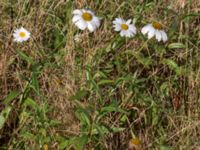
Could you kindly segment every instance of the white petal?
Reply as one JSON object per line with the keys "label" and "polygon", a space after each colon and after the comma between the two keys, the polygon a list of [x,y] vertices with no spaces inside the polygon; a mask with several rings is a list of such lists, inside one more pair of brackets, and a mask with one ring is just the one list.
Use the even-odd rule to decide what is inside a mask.
{"label": "white petal", "polygon": [[148,33],[148,39],[151,39],[155,34],[155,29],[154,28],[150,28],[149,32]]}
{"label": "white petal", "polygon": [[73,11],[73,14],[76,15],[82,15],[82,11],[78,9],[77,9]]}
{"label": "white petal", "polygon": [[158,30],[155,31],[156,38],[158,41],[159,43],[161,41],[162,37],[161,32]]}
{"label": "white petal", "polygon": [[129,26],[129,30],[135,34],[136,34],[136,27],[132,24],[130,25]]}
{"label": "white petal", "polygon": [[113,24],[119,24],[117,20],[115,19],[113,22]]}
{"label": "white petal", "polygon": [[147,24],[147,25],[143,27],[141,31],[144,36],[148,31],[149,33],[150,27],[151,29],[151,24]]}
{"label": "white petal", "polygon": [[99,18],[98,18],[95,16],[93,16],[93,20],[92,21],[96,27],[97,28],[99,28],[100,24],[100,22]]}
{"label": "white petal", "polygon": [[161,32],[161,34],[163,42],[166,42],[168,39],[167,35],[163,30],[159,31]]}
{"label": "white petal", "polygon": [[119,18],[121,17],[117,18],[112,22],[115,24],[121,24],[126,22],[121,18]]}
{"label": "white petal", "polygon": [[82,20],[77,21],[75,24],[79,29],[83,30],[87,27],[87,23],[81,19]]}
{"label": "white petal", "polygon": [[91,23],[93,22],[89,22],[88,24],[87,22],[87,26],[90,32],[92,32],[97,28]]}
{"label": "white petal", "polygon": [[126,36],[126,33],[123,29],[120,33],[120,34],[122,37]]}
{"label": "white petal", "polygon": [[126,35],[127,37],[131,37],[135,35],[131,32],[129,30],[128,32],[127,30]]}
{"label": "white petal", "polygon": [[130,32],[130,36],[128,37],[134,37],[136,35],[134,33]]}
{"label": "white petal", "polygon": [[114,28],[115,31],[120,31],[121,30],[121,26],[118,24],[114,25],[115,30]]}
{"label": "white petal", "polygon": [[81,19],[81,16],[80,15],[76,15],[74,16],[73,17],[72,22],[74,23]]}
{"label": "white petal", "polygon": [[126,20],[126,24],[129,25],[131,23],[131,19],[130,18],[127,22]]}
{"label": "white petal", "polygon": [[93,16],[95,16],[95,15],[91,10],[87,10],[85,11]]}

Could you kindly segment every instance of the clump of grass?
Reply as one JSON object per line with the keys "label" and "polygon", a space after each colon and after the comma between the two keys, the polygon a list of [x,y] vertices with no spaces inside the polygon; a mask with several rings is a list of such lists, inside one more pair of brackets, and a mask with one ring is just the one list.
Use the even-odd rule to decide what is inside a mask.
{"label": "clump of grass", "polygon": [[[129,0],[124,2],[107,0],[95,1],[88,1],[84,0],[78,1],[27,1],[20,0],[16,1],[4,1],[0,2],[2,20],[0,24],[0,84],[0,100],[0,149],[116,149],[196,149],[200,147],[198,139],[200,130],[199,125],[199,74],[200,70],[199,55],[199,22],[198,1],[142,1]],[[77,8],[89,8],[102,18],[102,25],[93,33],[78,30],[72,23],[72,11]],[[154,20],[161,21],[165,26],[169,39],[167,43],[159,43],[153,39],[149,40],[140,33],[141,27]],[[111,20],[119,16],[133,19],[138,30],[135,38],[123,38],[113,31]],[[31,32],[32,37],[28,42],[20,44],[14,43],[12,37],[13,31],[22,25]],[[75,40],[77,34],[79,39]]]}

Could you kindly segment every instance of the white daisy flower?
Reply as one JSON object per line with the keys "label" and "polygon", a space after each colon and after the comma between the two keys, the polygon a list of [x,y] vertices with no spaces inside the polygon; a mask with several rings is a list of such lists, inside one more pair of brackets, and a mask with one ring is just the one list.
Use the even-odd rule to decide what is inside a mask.
{"label": "white daisy flower", "polygon": [[31,35],[29,31],[28,32],[25,28],[21,27],[21,28],[14,30],[13,37],[14,37],[14,41],[19,42],[27,41],[30,37],[30,35]]}
{"label": "white daisy flower", "polygon": [[151,39],[154,35],[159,43],[162,39],[163,42],[166,42],[168,39],[166,32],[164,31],[162,26],[161,24],[157,22],[152,22],[154,23],[147,24],[147,25],[143,27],[141,31],[143,35],[148,34],[148,39]]}
{"label": "white daisy flower", "polygon": [[79,29],[84,30],[87,28],[88,28],[90,32],[94,32],[100,25],[100,22],[99,18],[97,18],[93,12],[89,10],[81,9],[77,9],[73,11],[73,16],[74,14],[72,21]]}
{"label": "white daisy flower", "polygon": [[124,37],[133,37],[136,33],[136,28],[134,24],[131,24],[131,19],[130,19],[127,21],[126,21],[123,19],[119,17],[120,18],[116,18],[113,22],[114,25],[112,26],[116,29],[113,30],[118,31],[119,31],[121,36]]}

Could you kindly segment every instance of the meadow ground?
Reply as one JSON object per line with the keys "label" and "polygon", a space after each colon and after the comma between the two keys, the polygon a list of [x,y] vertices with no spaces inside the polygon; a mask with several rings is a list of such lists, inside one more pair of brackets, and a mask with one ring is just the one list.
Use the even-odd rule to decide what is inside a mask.
{"label": "meadow ground", "polygon": [[[0,7],[0,136],[0,150],[37,150],[42,149],[46,150],[69,149],[81,150],[81,149],[136,150],[200,150],[200,25],[200,0],[194,0],[73,0],[0,0]],[[101,20],[101,27],[92,33],[79,30],[72,22],[72,11],[78,8],[90,8]],[[113,30],[112,22],[115,18],[120,16],[126,19],[133,19],[138,31],[134,38],[124,38]],[[143,26],[152,21],[159,21],[163,26],[168,36],[168,42],[158,42],[153,38],[149,40],[140,31]],[[13,31],[22,26],[31,32],[31,37],[27,42],[17,43],[13,41]]]}

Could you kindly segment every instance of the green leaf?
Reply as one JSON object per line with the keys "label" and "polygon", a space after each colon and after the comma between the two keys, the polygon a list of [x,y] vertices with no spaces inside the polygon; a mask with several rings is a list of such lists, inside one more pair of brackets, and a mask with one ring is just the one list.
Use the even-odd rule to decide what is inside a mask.
{"label": "green leaf", "polygon": [[97,83],[99,85],[111,84],[115,82],[112,80],[102,80]]}
{"label": "green leaf", "polygon": [[82,109],[80,109],[75,112],[75,113],[78,119],[80,120],[81,124],[86,125],[89,127],[90,125],[90,119],[89,114],[86,110]]}
{"label": "green leaf", "polygon": [[31,133],[26,131],[27,132],[21,133],[21,136],[26,140],[31,140],[35,139],[35,135]]}
{"label": "green leaf", "polygon": [[167,65],[171,68],[174,69],[178,68],[178,64],[177,66],[176,62],[172,61],[174,60],[169,59],[165,59],[164,58],[163,63]]}
{"label": "green leaf", "polygon": [[96,130],[97,128],[98,134],[102,135],[110,133],[108,128],[102,125],[95,125]]}
{"label": "green leaf", "polygon": [[147,67],[153,63],[153,59],[152,59],[149,57],[145,57],[142,53],[138,52],[134,53],[133,54],[139,63],[143,64],[146,68]]}
{"label": "green leaf", "polygon": [[103,107],[101,110],[99,115],[97,119],[97,122],[103,117],[108,114],[112,112],[119,112],[125,114],[127,114],[127,112],[123,110],[122,109],[117,107],[118,106],[113,106],[113,104],[112,104],[109,106]]}
{"label": "green leaf", "polygon": [[101,112],[107,112],[105,113],[115,112],[128,113],[126,111],[122,110],[123,109],[116,107],[118,106],[114,106],[110,105],[110,106],[103,107],[101,110]]}
{"label": "green leaf", "polygon": [[159,145],[159,150],[173,150],[173,148],[166,146],[161,145],[160,147]]}
{"label": "green leaf", "polygon": [[168,48],[171,49],[180,49],[185,48],[185,45],[181,43],[172,43],[168,45]]}
{"label": "green leaf", "polygon": [[35,63],[34,62],[32,58],[28,56],[24,53],[21,51],[17,51],[17,53],[21,59],[25,60],[26,61],[31,64]]}
{"label": "green leaf", "polygon": [[76,93],[76,94],[70,97],[70,100],[79,100],[79,101],[87,95],[89,93],[85,90],[81,90],[77,92]]}
{"label": "green leaf", "polygon": [[38,106],[36,102],[32,99],[28,97],[29,98],[26,98],[23,105],[32,107],[33,108],[37,107]]}
{"label": "green leaf", "polygon": [[32,77],[32,86],[35,91],[39,94],[39,86],[38,77],[37,73],[33,72]]}
{"label": "green leaf", "polygon": [[192,13],[188,14],[184,16],[183,16],[182,20],[186,20],[192,17],[199,17],[200,15],[200,13]]}
{"label": "green leaf", "polygon": [[69,139],[62,139],[62,140],[59,145],[59,149],[63,150],[68,149],[73,149],[71,148],[78,150],[83,150],[85,145],[86,145],[88,141],[88,137],[87,135],[83,135],[79,137],[77,136],[78,137],[73,137]]}
{"label": "green leaf", "polygon": [[175,71],[177,75],[180,75],[182,71],[181,67],[179,67],[177,63],[170,59],[165,59],[164,58],[163,63],[168,66],[171,70]]}
{"label": "green leaf", "polygon": [[76,149],[77,150],[83,150],[85,145],[87,144],[88,140],[88,136],[86,135],[85,135],[78,137],[74,138],[73,142],[71,142],[75,145]]}
{"label": "green leaf", "polygon": [[18,96],[19,96],[20,92],[18,91],[11,91],[8,96],[4,99],[3,103],[6,105],[7,105],[14,99]]}
{"label": "green leaf", "polygon": [[125,130],[127,128],[118,127],[114,127],[112,128],[111,128],[113,132],[120,132]]}
{"label": "green leaf", "polygon": [[9,106],[7,107],[1,112],[0,117],[0,129],[2,129],[9,115],[12,108]]}
{"label": "green leaf", "polygon": [[65,140],[63,141],[59,144],[59,148],[60,150],[64,150],[65,148],[69,148],[70,146],[70,141],[69,140]]}

